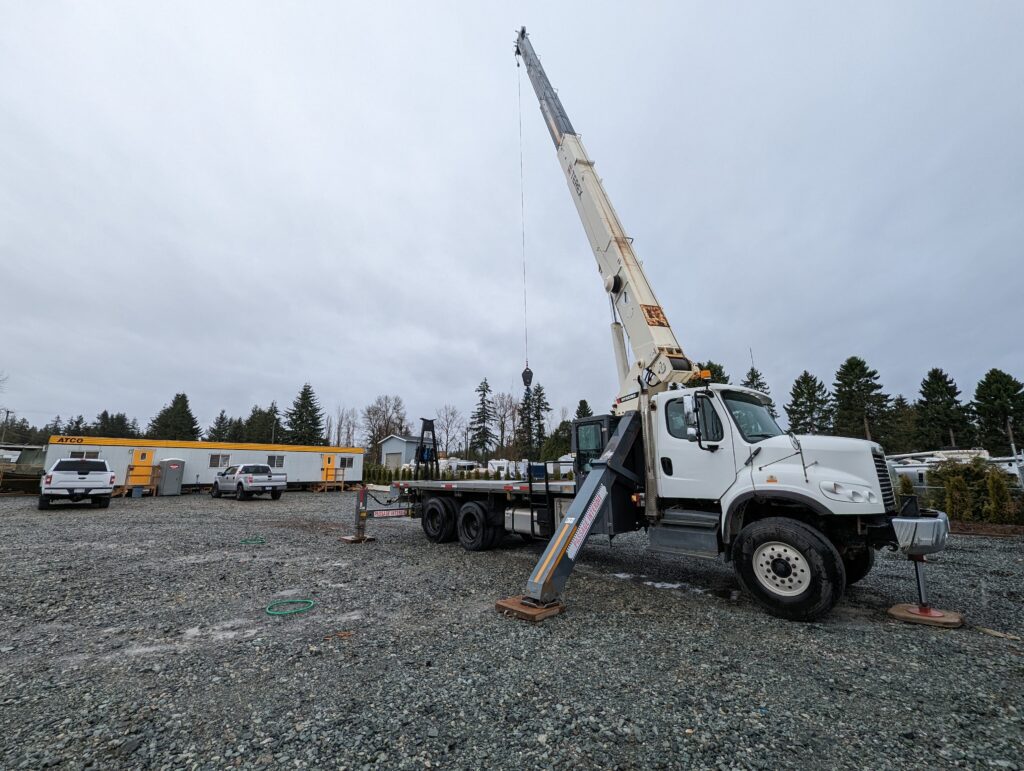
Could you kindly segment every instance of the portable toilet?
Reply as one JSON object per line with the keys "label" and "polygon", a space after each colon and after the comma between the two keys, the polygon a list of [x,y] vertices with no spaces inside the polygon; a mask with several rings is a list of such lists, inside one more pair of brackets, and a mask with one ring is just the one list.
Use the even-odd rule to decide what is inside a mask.
{"label": "portable toilet", "polygon": [[159,461],[160,475],[157,488],[157,496],[173,496],[181,494],[185,463],[183,459],[163,459]]}

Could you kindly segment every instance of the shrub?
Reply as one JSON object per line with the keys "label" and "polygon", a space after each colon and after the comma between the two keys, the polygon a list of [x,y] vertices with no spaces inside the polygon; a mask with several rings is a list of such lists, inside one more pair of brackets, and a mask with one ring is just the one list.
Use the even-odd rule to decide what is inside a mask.
{"label": "shrub", "polygon": [[908,475],[899,475],[898,492],[900,496],[907,496],[915,494],[914,486],[912,481]]}
{"label": "shrub", "polygon": [[962,476],[951,476],[945,484],[945,510],[950,519],[967,521],[974,519],[974,504],[973,497],[966,481]]}
{"label": "shrub", "polygon": [[983,508],[986,520],[999,523],[1010,522],[1014,519],[1008,483],[1005,475],[1002,471],[995,469],[990,469],[987,475],[987,500]]}

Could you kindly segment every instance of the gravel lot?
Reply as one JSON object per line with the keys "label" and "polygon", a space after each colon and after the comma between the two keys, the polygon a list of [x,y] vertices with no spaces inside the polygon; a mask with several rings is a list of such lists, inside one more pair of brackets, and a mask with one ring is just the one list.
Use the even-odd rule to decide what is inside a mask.
{"label": "gravel lot", "polygon": [[[37,512],[33,498],[0,498],[0,613],[0,768],[77,767],[105,768],[358,767],[532,768],[536,767],[885,768],[921,767],[1024,768],[1024,642],[980,632],[981,627],[1024,637],[1024,539],[958,538],[929,575],[935,605],[964,611],[971,625],[955,632],[901,624],[885,616],[887,606],[914,598],[911,564],[887,556],[826,621],[806,625],[772,619],[739,594],[730,569],[713,563],[646,556],[644,535],[591,543],[569,586],[568,612],[538,626],[503,618],[492,609],[497,598],[520,592],[542,546],[509,538],[498,551],[475,554],[425,541],[417,522],[372,521],[376,544],[345,545],[336,536],[351,531],[353,496],[293,493],[278,502],[220,500],[198,497],[114,501],[108,510],[79,508]],[[295,597],[316,599],[313,611],[273,618],[263,611],[272,600]],[[246,546],[238,541],[258,534],[266,545]]]}

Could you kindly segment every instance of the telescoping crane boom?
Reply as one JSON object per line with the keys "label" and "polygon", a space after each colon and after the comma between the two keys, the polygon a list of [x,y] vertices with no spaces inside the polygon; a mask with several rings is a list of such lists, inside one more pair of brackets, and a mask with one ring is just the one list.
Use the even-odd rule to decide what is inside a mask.
{"label": "telescoping crane boom", "polygon": [[[617,321],[612,322],[612,334],[620,385],[615,412],[636,409],[640,383],[652,393],[667,389],[672,383],[685,384],[696,376],[697,370],[684,353],[648,280],[591,160],[570,121],[535,52],[524,27],[518,34],[516,52],[522,59],[535,92],[574,202],[594,254]],[[631,366],[627,361],[622,334],[623,326],[630,343],[633,360]]]}

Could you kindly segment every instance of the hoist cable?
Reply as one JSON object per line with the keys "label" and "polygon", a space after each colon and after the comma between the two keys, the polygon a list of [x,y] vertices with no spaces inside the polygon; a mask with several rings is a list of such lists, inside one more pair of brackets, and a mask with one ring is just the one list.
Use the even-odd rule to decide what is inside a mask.
{"label": "hoist cable", "polygon": [[521,216],[521,238],[523,281],[524,334],[524,352],[526,364],[528,369],[528,323],[527,300],[527,270],[526,255],[525,204],[524,159],[522,127],[521,76],[520,65],[517,59],[517,81],[520,170]]}

